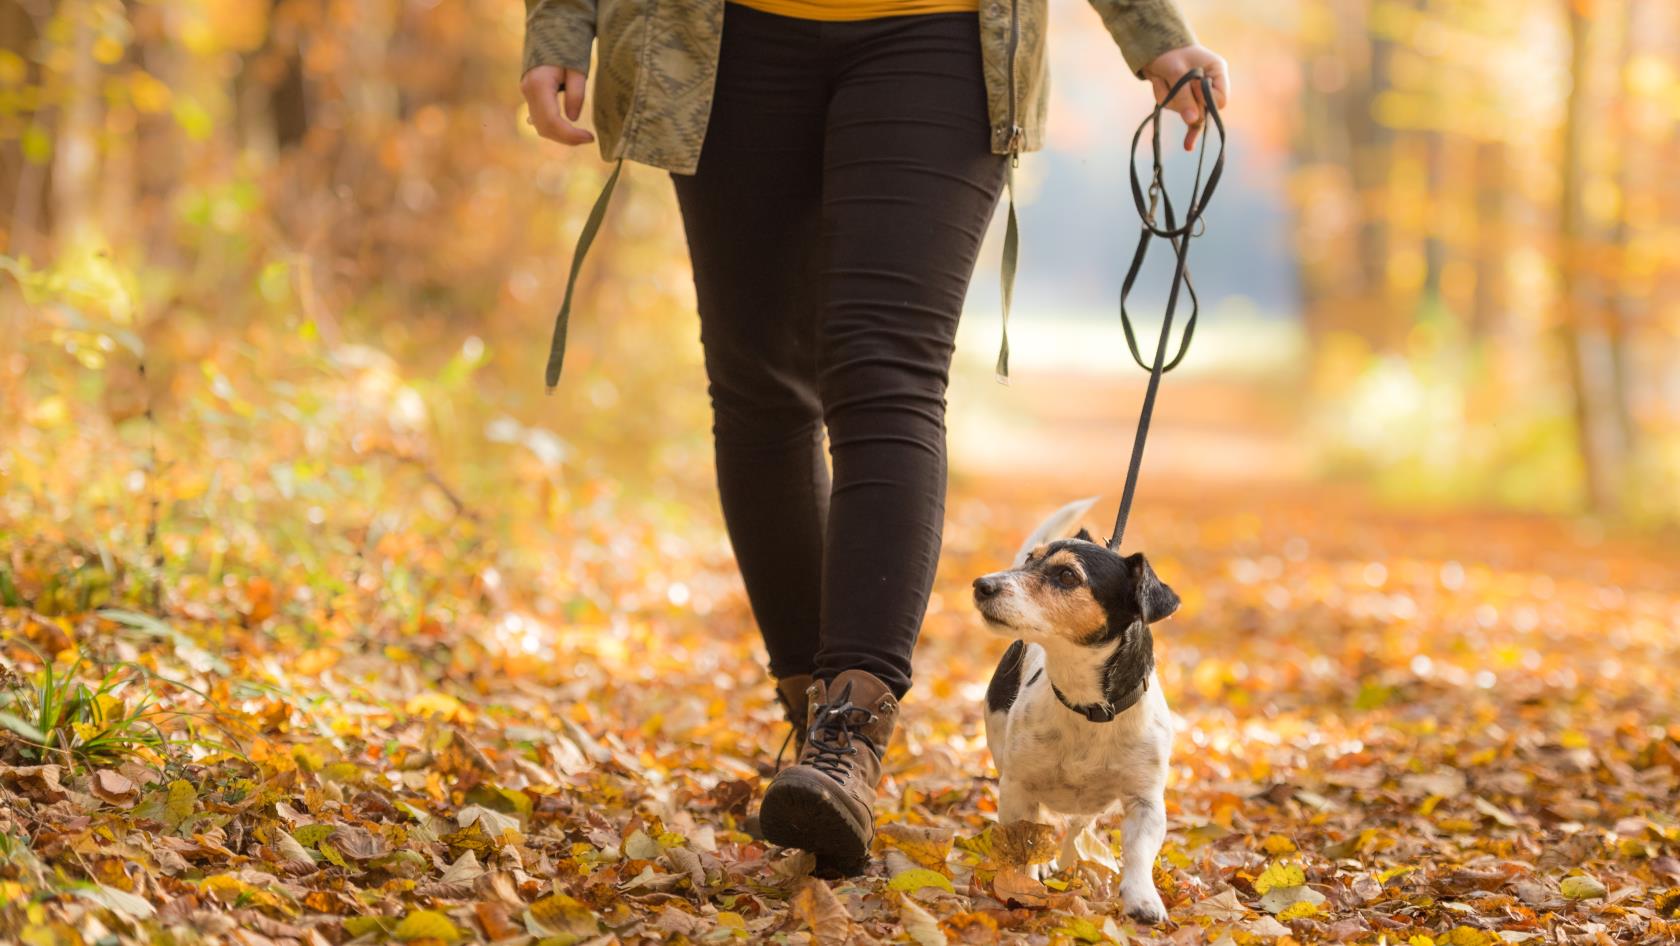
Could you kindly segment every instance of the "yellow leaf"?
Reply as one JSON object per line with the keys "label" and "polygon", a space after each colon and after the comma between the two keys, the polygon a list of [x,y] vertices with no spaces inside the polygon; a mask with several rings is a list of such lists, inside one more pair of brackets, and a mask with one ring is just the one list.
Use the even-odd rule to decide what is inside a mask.
{"label": "yellow leaf", "polygon": [[408,701],[405,708],[409,714],[417,716],[440,716],[447,720],[453,720],[462,713],[462,705],[459,700],[447,694],[433,692],[415,696]]}
{"label": "yellow leaf", "polygon": [[877,835],[886,845],[897,849],[923,868],[937,869],[943,867],[953,846],[954,832],[948,829],[915,826],[892,823],[881,827]]}
{"label": "yellow leaf", "polygon": [[1292,905],[1277,914],[1278,920],[1288,920],[1319,915],[1323,912],[1317,903],[1303,900]]}
{"label": "yellow leaf", "polygon": [[393,938],[401,942],[409,942],[419,940],[439,940],[450,942],[460,938],[461,933],[447,916],[440,912],[425,910],[420,910],[409,914],[398,924],[392,934]]}
{"label": "yellow leaf", "polygon": [[740,914],[732,911],[720,911],[715,918],[719,926],[724,928],[746,930],[746,921]]}
{"label": "yellow leaf", "polygon": [[1379,882],[1385,884],[1390,880],[1394,878],[1413,871],[1415,867],[1408,865],[1400,865],[1381,871],[1376,875]]}
{"label": "yellow leaf", "polygon": [[912,868],[903,871],[892,877],[888,885],[890,889],[903,892],[911,892],[927,887],[936,887],[948,891],[955,891],[949,877],[935,871],[924,868]]}
{"label": "yellow leaf", "polygon": [[390,929],[387,918],[376,916],[347,917],[343,922],[344,930],[353,937],[359,937],[378,931],[386,931]]}
{"label": "yellow leaf", "polygon": [[191,782],[179,778],[169,784],[165,809],[171,822],[178,826],[191,816],[197,800],[197,791]]}
{"label": "yellow leaf", "polygon": [[1425,934],[1415,934],[1406,941],[1408,946],[1435,946],[1433,939],[1429,936]]}
{"label": "yellow leaf", "polygon": [[341,868],[349,869],[350,865],[341,853],[331,844],[322,839],[317,845],[317,849],[328,861]]}
{"label": "yellow leaf", "polygon": [[1572,900],[1581,900],[1601,898],[1605,897],[1607,892],[1605,886],[1594,877],[1586,875],[1574,875],[1563,879],[1560,885],[1560,889],[1564,896]]}
{"label": "yellow leaf", "polygon": [[1305,883],[1304,872],[1300,865],[1289,862],[1277,861],[1270,864],[1252,884],[1257,893],[1264,894],[1273,889],[1299,886]]}
{"label": "yellow leaf", "polygon": [[234,876],[226,874],[221,874],[206,878],[200,882],[199,886],[202,891],[225,903],[230,903],[249,890],[249,886]]}
{"label": "yellow leaf", "polygon": [[1265,838],[1262,842],[1262,847],[1269,855],[1278,856],[1295,852],[1297,848],[1294,842],[1288,837],[1278,834],[1274,834]]}
{"label": "yellow leaf", "polygon": [[329,837],[335,830],[333,826],[324,824],[309,824],[297,827],[291,833],[294,838],[305,847],[312,847]]}
{"label": "yellow leaf", "polygon": [[1449,932],[1441,942],[1442,946],[1493,946],[1501,941],[1495,934],[1468,926],[1460,925]]}

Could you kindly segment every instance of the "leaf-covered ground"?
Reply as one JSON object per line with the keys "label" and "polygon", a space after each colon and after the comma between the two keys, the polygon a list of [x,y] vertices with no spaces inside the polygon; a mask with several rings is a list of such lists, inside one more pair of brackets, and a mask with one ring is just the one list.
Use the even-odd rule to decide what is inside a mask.
{"label": "leaf-covered ground", "polygon": [[[981,735],[980,697],[1003,641],[981,630],[967,603],[967,581],[1004,560],[1023,531],[1067,496],[1016,482],[962,480],[953,493],[942,573],[918,656],[918,680],[888,762],[873,871],[848,881],[810,878],[807,858],[766,847],[740,831],[785,733],[761,670],[750,622],[725,546],[715,533],[678,535],[616,508],[610,489],[574,512],[566,575],[508,574],[470,532],[430,538],[368,529],[330,561],[338,583],[283,568],[210,580],[145,581],[68,537],[44,532],[10,546],[3,613],[9,728],[0,731],[0,935],[30,945],[108,942],[984,942],[1361,943],[1656,942],[1680,932],[1680,727],[1674,677],[1680,662],[1680,590],[1671,548],[1539,518],[1386,513],[1326,492],[1155,489],[1133,529],[1186,604],[1157,634],[1163,684],[1180,721],[1168,794],[1169,836],[1156,872],[1171,922],[1151,930],[1126,921],[1111,876],[1092,864],[1038,886],[1018,869],[1044,847],[1031,831],[991,829],[996,793]],[[90,689],[61,698],[64,727],[42,733],[43,654]]]}

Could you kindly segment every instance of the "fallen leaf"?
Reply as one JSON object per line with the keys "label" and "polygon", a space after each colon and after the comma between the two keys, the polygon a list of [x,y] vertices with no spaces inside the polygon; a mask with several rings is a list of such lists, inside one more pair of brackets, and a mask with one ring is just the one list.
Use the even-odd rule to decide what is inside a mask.
{"label": "fallen leaf", "polygon": [[1002,866],[1023,867],[1050,862],[1057,853],[1057,832],[1052,826],[1029,821],[1018,821],[1010,824],[995,826],[992,835],[992,850],[995,861]]}
{"label": "fallen leaf", "polygon": [[927,826],[914,826],[895,823],[890,823],[881,827],[877,835],[884,844],[902,852],[921,867],[937,870],[943,868],[952,848],[955,833],[952,829]]}
{"label": "fallen leaf", "polygon": [[1305,876],[1302,867],[1297,863],[1282,861],[1274,861],[1252,882],[1256,892],[1263,895],[1276,888],[1300,886],[1305,883]]}
{"label": "fallen leaf", "polygon": [[1043,884],[1016,867],[1008,866],[998,870],[991,885],[995,897],[1006,904],[1012,902],[1027,906],[1045,906],[1051,893]]}
{"label": "fallen leaf", "polygon": [[1272,887],[1260,898],[1259,905],[1269,913],[1280,914],[1299,904],[1307,904],[1316,906],[1326,901],[1325,895],[1306,885],[1283,887]]}
{"label": "fallen leaf", "polygon": [[900,921],[906,933],[917,946],[947,946],[948,938],[932,915],[908,897],[900,897],[899,901]]}
{"label": "fallen leaf", "polygon": [[1233,888],[1227,887],[1215,895],[1198,901],[1191,906],[1191,913],[1196,916],[1200,916],[1223,922],[1239,920],[1248,916],[1250,912],[1239,900],[1236,892]]}
{"label": "fallen leaf", "polygon": [[1559,885],[1560,892],[1567,898],[1571,900],[1577,900],[1596,899],[1605,897],[1607,893],[1605,886],[1597,879],[1589,875],[1571,875],[1563,879]]}
{"label": "fallen leaf", "polygon": [[851,942],[850,936],[852,922],[849,913],[825,882],[817,878],[808,878],[789,901],[789,911],[811,930],[813,941],[821,946],[840,946]]}
{"label": "fallen leaf", "polygon": [[428,910],[419,910],[408,914],[400,921],[392,932],[392,938],[400,942],[412,942],[422,940],[440,940],[444,942],[452,942],[462,937],[461,933],[448,916],[440,912]]}
{"label": "fallen leaf", "polygon": [[111,886],[100,884],[94,884],[90,886],[75,888],[74,892],[79,896],[97,903],[109,909],[130,921],[148,919],[156,914],[156,908],[144,898]]}
{"label": "fallen leaf", "polygon": [[952,892],[953,886],[949,878],[939,872],[924,868],[912,868],[893,875],[888,885],[889,889],[909,893],[927,887],[934,887]]}
{"label": "fallen leaf", "polygon": [[127,808],[131,807],[138,801],[138,788],[131,779],[112,769],[101,769],[94,772],[90,782],[90,791],[101,800],[118,807]]}
{"label": "fallen leaf", "polygon": [[586,905],[574,898],[564,894],[554,894],[538,900],[530,905],[525,914],[525,923],[529,934],[539,937],[571,937],[578,938],[594,936],[599,930],[599,922],[595,914]]}

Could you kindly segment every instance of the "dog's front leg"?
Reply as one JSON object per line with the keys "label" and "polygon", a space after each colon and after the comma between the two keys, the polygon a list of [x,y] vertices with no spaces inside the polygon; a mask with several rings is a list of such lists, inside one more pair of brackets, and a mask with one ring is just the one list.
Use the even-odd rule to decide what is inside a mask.
{"label": "dog's front leg", "polygon": [[1164,800],[1160,792],[1128,798],[1125,804],[1126,811],[1122,827],[1124,860],[1121,890],[1123,902],[1129,915],[1143,923],[1153,925],[1166,920],[1166,910],[1153,881],[1153,868],[1165,836]]}

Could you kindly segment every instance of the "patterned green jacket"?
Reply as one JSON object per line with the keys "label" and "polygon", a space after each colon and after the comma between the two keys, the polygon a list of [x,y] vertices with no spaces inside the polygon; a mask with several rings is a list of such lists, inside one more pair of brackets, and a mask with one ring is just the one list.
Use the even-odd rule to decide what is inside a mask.
{"label": "patterned green jacket", "polygon": [[[597,67],[592,78],[595,130],[605,159],[625,159],[685,174],[696,169],[710,111],[724,16],[724,0],[526,0],[527,22],[523,69],[552,64],[588,71],[592,41],[597,44]],[[980,0],[979,19],[994,153],[1034,151],[1041,146],[1048,92],[1046,44],[1047,0]],[[1091,0],[1134,73],[1163,52],[1193,43],[1192,34],[1172,0]]]}

